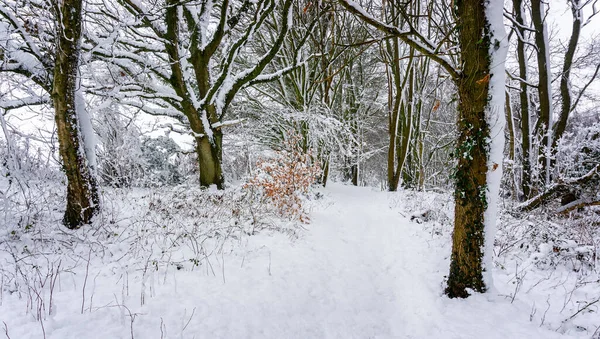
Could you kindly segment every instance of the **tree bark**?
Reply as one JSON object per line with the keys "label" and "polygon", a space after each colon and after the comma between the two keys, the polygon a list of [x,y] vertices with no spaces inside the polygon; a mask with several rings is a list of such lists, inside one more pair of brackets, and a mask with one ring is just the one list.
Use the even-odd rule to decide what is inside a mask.
{"label": "tree bark", "polygon": [[552,96],[550,80],[550,60],[548,60],[547,31],[545,21],[545,16],[544,3],[540,0],[531,0],[532,16],[532,20],[535,30],[535,43],[537,51],[537,58],[539,78],[538,85],[538,92],[540,104],[539,107],[539,117],[535,127],[535,133],[540,138],[541,142],[539,146],[539,163],[541,170],[540,178],[542,182],[548,184],[549,174],[549,152],[550,142],[549,140],[552,121]]}
{"label": "tree bark", "polygon": [[580,0],[571,0],[571,7],[573,18],[572,30],[567,51],[565,55],[562,72],[560,80],[561,110],[558,119],[553,127],[552,153],[555,153],[558,142],[564,133],[572,107],[572,97],[570,89],[570,73],[578,43],[582,24],[582,13]]}
{"label": "tree bark", "polygon": [[54,73],[52,94],[59,145],[59,151],[62,161],[62,166],[67,178],[67,204],[63,222],[68,228],[77,228],[85,224],[89,224],[99,207],[99,201],[96,180],[85,153],[79,122],[78,109],[85,109],[76,103],[76,92],[79,85],[79,77],[78,73],[80,52],[82,21],[82,0],[63,0],[58,7],[60,20],[57,25],[57,46]]}
{"label": "tree bark", "polygon": [[515,168],[515,134],[513,114],[512,108],[511,97],[508,91],[506,91],[505,96],[506,103],[505,107],[508,135],[508,156],[510,165],[508,167],[508,172],[507,174],[510,179],[511,184],[513,193],[511,194],[515,197],[518,196],[519,187],[518,182],[514,168]]}
{"label": "tree bark", "polygon": [[455,175],[456,184],[455,191],[455,213],[452,254],[446,294],[451,298],[459,297],[464,298],[469,296],[467,289],[479,292],[485,292],[487,288],[483,279],[484,216],[487,206],[487,182],[488,140],[490,136],[490,128],[485,118],[485,110],[488,104],[488,95],[490,64],[490,36],[487,26],[484,2],[479,0],[462,0],[456,4],[457,22],[461,61],[463,69],[458,80],[459,110],[458,130],[459,134],[457,150],[458,163]]}
{"label": "tree bark", "polygon": [[531,141],[530,118],[530,105],[527,81],[528,77],[527,68],[527,62],[525,50],[525,24],[523,16],[523,7],[522,0],[513,0],[513,6],[515,14],[515,19],[518,25],[514,25],[517,33],[517,57],[519,66],[520,88],[519,96],[520,100],[521,124],[522,162],[521,186],[523,197],[519,199],[529,199],[531,192]]}

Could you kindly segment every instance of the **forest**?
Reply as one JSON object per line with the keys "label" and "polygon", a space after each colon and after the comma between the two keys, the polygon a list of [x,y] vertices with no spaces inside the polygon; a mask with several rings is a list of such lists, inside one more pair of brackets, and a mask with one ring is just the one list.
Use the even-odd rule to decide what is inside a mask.
{"label": "forest", "polygon": [[600,338],[600,97],[600,2],[593,0],[1,0],[0,9],[0,337],[13,338]]}

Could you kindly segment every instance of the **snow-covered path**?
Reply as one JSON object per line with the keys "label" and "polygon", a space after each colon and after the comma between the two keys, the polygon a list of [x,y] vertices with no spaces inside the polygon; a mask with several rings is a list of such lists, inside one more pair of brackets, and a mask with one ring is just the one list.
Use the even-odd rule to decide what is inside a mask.
{"label": "snow-covered path", "polygon": [[244,259],[244,267],[239,269],[234,259],[236,269],[226,269],[224,285],[220,278],[194,285],[201,290],[200,303],[190,297],[184,298],[187,310],[197,307],[197,316],[185,331],[188,337],[207,338],[503,338],[551,338],[559,335],[528,323],[528,309],[520,309],[501,298],[475,296],[468,300],[449,300],[442,296],[442,280],[448,269],[449,246],[443,245],[419,224],[411,222],[390,206],[387,193],[375,192],[370,189],[333,185],[326,191],[329,196],[323,206],[317,207],[312,215],[312,222],[304,236],[290,244],[278,237],[257,240],[256,257]]}
{"label": "snow-covered path", "polygon": [[[324,192],[328,195],[312,214],[312,222],[298,239],[292,241],[280,234],[252,236],[242,248],[218,258],[224,265],[213,260],[214,275],[201,270],[189,271],[175,270],[152,277],[144,283],[146,298],[144,306],[140,306],[140,279],[130,278],[125,295],[122,279],[101,275],[94,284],[94,305],[118,304],[127,306],[98,307],[92,312],[80,314],[81,291],[61,292],[56,298],[58,312],[44,324],[47,338],[225,338],[529,338],[559,338],[558,334],[529,323],[527,305],[513,304],[494,293],[473,296],[467,300],[449,300],[443,296],[442,280],[448,269],[449,239],[432,235],[419,224],[411,222],[400,214],[398,208],[390,208],[389,194],[362,188],[333,185]],[[41,333],[37,322],[23,323],[25,316],[7,321],[12,338],[39,338]],[[1,307],[0,320],[7,320],[7,307]]]}

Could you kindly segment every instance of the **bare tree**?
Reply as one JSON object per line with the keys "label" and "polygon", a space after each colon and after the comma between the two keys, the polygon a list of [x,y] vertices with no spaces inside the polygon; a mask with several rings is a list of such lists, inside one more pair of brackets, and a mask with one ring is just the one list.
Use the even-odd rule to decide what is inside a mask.
{"label": "bare tree", "polygon": [[[583,66],[577,62],[581,31],[598,12],[593,1],[570,1],[569,4],[573,18],[571,30],[566,47],[559,49],[558,53],[564,53],[560,73],[556,78],[559,82],[559,92],[552,84],[550,51],[551,47],[547,29],[547,15],[549,3],[536,0],[529,1],[513,0],[512,5],[513,9],[512,14],[504,14],[512,23],[517,40],[515,48],[518,65],[518,75],[511,75],[512,80],[518,83],[518,88],[510,88],[519,92],[519,104],[514,107],[515,111],[514,118],[520,120],[520,144],[514,145],[520,155],[521,167],[519,200],[524,200],[543,193],[557,180],[563,180],[555,177],[555,160],[558,144],[566,129],[572,112],[576,110],[580,99],[597,75],[600,68],[600,63],[591,66],[596,69],[581,84],[573,83],[570,76]],[[537,67],[530,68],[529,63],[531,56],[535,57]],[[584,20],[583,12],[586,7],[592,12]],[[584,48],[583,54],[590,54],[594,47]],[[537,84],[532,82],[532,73],[537,76]],[[553,100],[558,101],[561,105],[553,105]],[[532,95],[531,89],[535,89],[536,95]],[[537,155],[537,161],[531,158]],[[558,116],[555,122],[553,116]]]}
{"label": "bare tree", "polygon": [[[263,74],[265,69],[277,55],[291,28],[292,0],[282,1],[264,0],[181,2],[177,0],[169,0],[154,2],[142,2],[131,0],[120,0],[121,8],[108,1],[101,2],[95,9],[99,33],[89,35],[89,49],[95,58],[99,58],[120,69],[113,85],[96,89],[95,94],[118,93],[110,99],[117,98],[120,103],[140,108],[150,114],[166,116],[176,119],[185,132],[191,133],[195,137],[201,187],[213,185],[223,189],[222,156],[223,128],[235,122],[224,120],[227,108],[240,90],[256,82],[272,80],[293,69],[295,65],[271,74]],[[269,30],[268,39],[261,42],[267,47],[264,55],[253,54],[250,47],[261,30]]]}

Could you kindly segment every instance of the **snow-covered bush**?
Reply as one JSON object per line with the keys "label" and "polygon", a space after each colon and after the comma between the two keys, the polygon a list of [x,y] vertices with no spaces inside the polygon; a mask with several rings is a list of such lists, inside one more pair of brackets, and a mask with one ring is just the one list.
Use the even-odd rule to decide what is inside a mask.
{"label": "snow-covered bush", "polygon": [[28,139],[11,135],[11,148],[7,147],[6,143],[0,141],[0,226],[0,232],[3,236],[6,232],[14,234],[24,231],[32,231],[42,219],[52,216],[61,206],[64,200],[64,192],[60,182],[65,179],[50,154],[44,153],[40,148],[33,150]]}
{"label": "snow-covered bush", "polygon": [[99,167],[98,174],[104,184],[115,187],[129,187],[142,177],[144,164],[144,160],[142,156],[142,149],[141,134],[137,127],[131,120],[127,121],[120,115],[116,108],[114,111],[103,111],[95,128],[96,133],[100,142],[97,150],[99,161]]}
{"label": "snow-covered bush", "polygon": [[193,160],[189,154],[185,154],[178,144],[174,140],[167,136],[162,136],[154,138],[143,138],[142,145],[143,175],[138,181],[140,186],[154,187],[167,185],[172,186],[182,183],[188,174],[189,165]]}
{"label": "snow-covered bush", "polygon": [[323,171],[327,171],[333,157],[354,157],[358,146],[350,125],[339,119],[333,111],[323,106],[314,106],[303,111],[299,111],[292,108],[280,108],[276,107],[261,109],[260,118],[256,120],[258,124],[251,130],[255,138],[262,144],[273,149],[279,149],[285,146],[287,136],[291,130],[300,137],[298,145],[304,153],[311,150],[313,159],[318,162]]}
{"label": "snow-covered bush", "polygon": [[600,121],[591,121],[586,123],[583,121],[575,125],[570,132],[565,133],[565,135],[559,142],[558,151],[556,157],[556,170],[561,177],[578,177],[584,175],[596,166],[600,164]]}
{"label": "snow-covered bush", "polygon": [[294,131],[290,131],[286,136],[282,149],[275,152],[275,156],[270,159],[258,159],[257,168],[253,176],[244,184],[244,188],[252,191],[256,191],[276,207],[280,215],[305,222],[309,220],[303,204],[303,195],[307,194],[311,186],[317,179],[321,172],[319,164],[313,160],[313,154],[309,148],[306,152],[303,147],[303,137]]}
{"label": "snow-covered bush", "polygon": [[[600,164],[600,121],[595,117],[595,121],[578,123],[574,129],[568,133],[560,140],[556,157],[556,176],[561,179],[582,178],[589,175],[595,168],[597,173],[598,171]],[[587,205],[591,205],[600,203],[600,174],[596,174],[589,179],[578,181],[577,184],[570,185],[568,193],[562,195],[561,204],[566,205],[573,202],[576,204],[580,202]]]}

